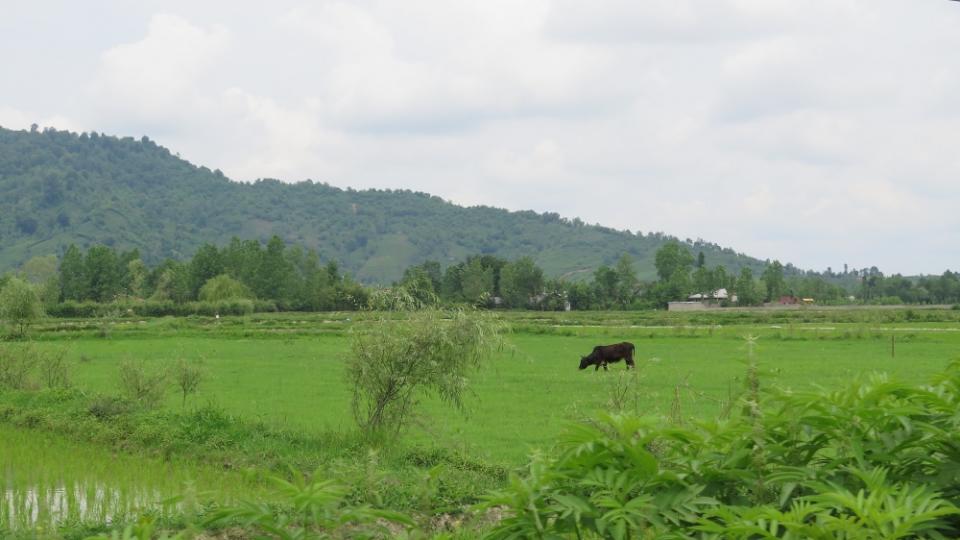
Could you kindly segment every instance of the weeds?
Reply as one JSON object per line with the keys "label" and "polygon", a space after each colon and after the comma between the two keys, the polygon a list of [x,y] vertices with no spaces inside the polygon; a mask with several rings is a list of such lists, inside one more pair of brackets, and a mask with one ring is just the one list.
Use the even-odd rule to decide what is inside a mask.
{"label": "weeds", "polygon": [[237,506],[227,507],[215,512],[205,522],[206,527],[228,523],[239,523],[245,527],[256,529],[271,538],[286,540],[299,540],[329,538],[338,532],[349,537],[396,537],[397,533],[412,529],[415,525],[413,520],[402,513],[379,509],[364,505],[357,506],[346,503],[347,487],[332,480],[326,479],[318,471],[307,480],[302,475],[294,473],[292,482],[276,476],[269,479],[275,485],[275,504],[259,502],[245,502]]}

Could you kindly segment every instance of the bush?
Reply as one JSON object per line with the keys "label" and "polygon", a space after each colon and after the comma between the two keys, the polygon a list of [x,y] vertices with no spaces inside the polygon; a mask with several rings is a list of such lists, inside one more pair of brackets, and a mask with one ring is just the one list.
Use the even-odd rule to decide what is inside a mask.
{"label": "bush", "polygon": [[31,344],[25,345],[8,345],[0,347],[0,388],[18,389],[28,389],[41,387],[52,388],[66,388],[70,386],[70,366],[66,358],[65,352],[61,350],[43,351],[38,349]]}
{"label": "bush", "polygon": [[130,413],[135,405],[125,398],[114,396],[96,396],[90,403],[87,410],[89,414],[101,420],[109,420],[118,416]]}
{"label": "bush", "polygon": [[207,374],[199,360],[192,362],[181,358],[177,362],[173,370],[173,378],[182,396],[182,406],[184,406],[188,395],[195,394]]}
{"label": "bush", "polygon": [[118,381],[121,392],[124,397],[146,408],[153,408],[159,405],[164,399],[168,382],[168,375],[166,371],[157,367],[149,368],[142,362],[128,361],[121,362],[119,369]]}
{"label": "bush", "polygon": [[0,347],[0,387],[11,389],[24,389],[32,386],[31,374],[36,370],[37,358],[28,347],[7,346]]}
{"label": "bush", "polygon": [[423,394],[433,394],[454,407],[463,411],[468,390],[467,375],[479,368],[498,345],[498,326],[488,316],[460,311],[429,310],[411,313],[406,318],[398,320],[382,318],[372,324],[360,326],[353,336],[351,355],[347,361],[346,375],[353,392],[352,409],[358,425],[369,435],[395,436],[410,422],[415,412],[416,398]]}
{"label": "bush", "polygon": [[71,366],[66,357],[66,353],[60,349],[56,351],[50,351],[39,354],[38,367],[40,382],[48,388],[69,388],[71,385],[70,374]]}

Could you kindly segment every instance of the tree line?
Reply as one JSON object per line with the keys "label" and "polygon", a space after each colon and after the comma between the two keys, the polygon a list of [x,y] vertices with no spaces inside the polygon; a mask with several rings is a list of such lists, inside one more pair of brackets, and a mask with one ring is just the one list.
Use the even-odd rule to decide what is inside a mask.
{"label": "tree line", "polygon": [[[811,297],[819,304],[865,303],[870,304],[927,303],[946,304],[960,302],[960,275],[953,272],[911,279],[899,275],[885,276],[875,268],[843,273],[857,278],[852,289],[837,283],[835,277],[814,272],[799,272],[774,260],[756,277],[748,266],[735,273],[730,272],[722,265],[708,265],[703,251],[695,257],[684,244],[670,240],[655,255],[656,280],[639,280],[633,259],[626,253],[613,266],[603,265],[577,279],[549,277],[530,256],[511,260],[489,254],[478,254],[444,268],[438,260],[407,267],[400,278],[389,288],[402,291],[422,305],[468,305],[487,308],[553,310],[619,310],[663,308],[671,301],[687,299],[693,293],[710,297],[715,290],[726,289],[729,294],[724,303],[748,306],[777,301],[783,297]],[[0,290],[13,283],[18,292],[7,294],[27,303],[31,297],[53,314],[82,315],[88,312],[68,308],[78,304],[150,303],[157,308],[145,314],[218,313],[217,303],[232,301],[258,302],[220,311],[280,310],[285,311],[328,311],[376,308],[376,287],[363,285],[341,270],[336,260],[322,261],[317,251],[290,244],[275,236],[265,243],[235,238],[222,247],[204,243],[187,261],[168,259],[153,267],[146,265],[137,250],[119,251],[104,245],[95,245],[84,251],[71,244],[60,258],[53,255],[29,259],[16,275],[0,276]],[[193,312],[176,307],[194,305]],[[194,304],[206,302],[204,310]]]}

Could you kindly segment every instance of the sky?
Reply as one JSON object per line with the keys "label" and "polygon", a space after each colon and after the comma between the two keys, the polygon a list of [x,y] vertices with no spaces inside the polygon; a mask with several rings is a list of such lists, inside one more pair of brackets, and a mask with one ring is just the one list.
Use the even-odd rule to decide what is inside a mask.
{"label": "sky", "polygon": [[239,182],[271,177],[291,182],[309,179],[339,187],[407,189],[428,192],[459,204],[548,211],[615,228],[715,242],[762,259],[776,259],[809,269],[877,266],[886,273],[938,273],[960,267],[960,3],[946,0],[536,0],[270,1],[39,1],[4,1],[0,18],[0,126],[22,130],[30,125],[139,137],[144,134],[196,164],[220,169]]}

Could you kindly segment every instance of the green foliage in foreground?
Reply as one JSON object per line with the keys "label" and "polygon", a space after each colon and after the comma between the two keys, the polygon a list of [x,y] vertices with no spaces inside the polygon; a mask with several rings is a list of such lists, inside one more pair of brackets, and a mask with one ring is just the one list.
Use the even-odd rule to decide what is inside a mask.
{"label": "green foliage in foreground", "polygon": [[954,364],[932,385],[917,388],[878,375],[840,390],[798,393],[772,390],[763,401],[744,400],[744,414],[727,421],[704,422],[686,426],[664,426],[632,416],[604,416],[594,423],[571,426],[560,438],[556,455],[536,457],[523,474],[511,476],[509,487],[486,496],[485,508],[507,506],[511,512],[488,537],[496,539],[577,537],[582,538],[793,538],[956,538],[960,530],[960,364]]}

